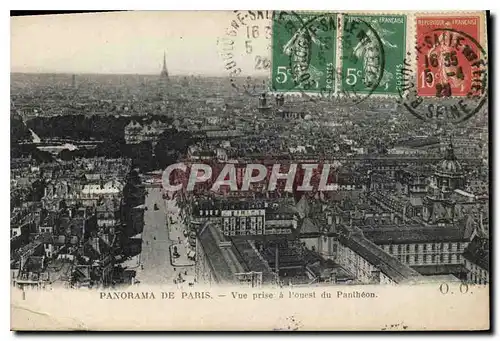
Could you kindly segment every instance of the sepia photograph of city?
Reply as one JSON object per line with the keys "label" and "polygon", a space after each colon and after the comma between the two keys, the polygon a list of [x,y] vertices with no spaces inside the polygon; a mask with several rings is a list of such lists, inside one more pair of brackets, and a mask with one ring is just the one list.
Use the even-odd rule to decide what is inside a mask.
{"label": "sepia photograph of city", "polygon": [[[57,290],[90,291],[101,301],[163,299],[170,295],[193,300],[214,299],[210,290],[229,286],[259,292],[258,299],[279,299],[270,290],[283,290],[287,299],[317,299],[321,295],[314,288],[323,288],[337,299],[376,299],[380,294],[365,288],[431,285],[436,293],[446,298],[455,291],[471,297],[482,288],[487,291],[490,283],[490,179],[488,103],[487,12],[327,12],[250,10],[246,11],[142,11],[21,16],[11,17],[10,129],[10,284],[26,306],[31,295]],[[168,287],[171,294],[149,290],[151,286]],[[247,298],[229,291],[228,298]]]}

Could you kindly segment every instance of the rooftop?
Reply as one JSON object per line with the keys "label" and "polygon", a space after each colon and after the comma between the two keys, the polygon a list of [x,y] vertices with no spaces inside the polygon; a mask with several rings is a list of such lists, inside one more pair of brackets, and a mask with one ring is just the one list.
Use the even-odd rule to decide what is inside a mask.
{"label": "rooftop", "polygon": [[374,266],[396,283],[403,283],[413,279],[417,280],[421,275],[417,272],[399,261],[395,258],[385,252],[375,244],[363,236],[363,234],[359,229],[355,229],[344,226],[339,236],[339,240],[345,245],[368,261]]}
{"label": "rooftop", "polygon": [[251,246],[250,241],[244,239],[232,238],[231,240],[237,252],[236,253],[241,263],[245,267],[246,271],[262,272],[262,280],[264,284],[271,283],[275,280],[275,276],[269,266],[264,260],[260,254]]}
{"label": "rooftop", "polygon": [[440,264],[438,265],[424,265],[412,266],[412,268],[418,272],[423,275],[438,275],[461,274],[465,274],[469,271],[461,264]]}
{"label": "rooftop", "polygon": [[463,256],[468,260],[486,270],[489,271],[490,265],[490,258],[489,243],[488,239],[476,237],[472,241],[465,250]]}
{"label": "rooftop", "polygon": [[50,262],[47,267],[46,271],[48,272],[49,277],[49,281],[53,283],[56,282],[68,282],[71,278],[71,274],[73,266],[72,262],[67,260],[59,259]]}
{"label": "rooftop", "polygon": [[198,234],[199,241],[211,268],[216,281],[219,283],[231,284],[237,281],[235,274],[238,273],[245,272],[245,269],[239,261],[230,242],[230,246],[226,246],[221,242],[227,242],[222,233],[214,224],[206,223]]}
{"label": "rooftop", "polygon": [[403,225],[386,225],[382,227],[376,227],[371,229],[365,228],[363,229],[363,233],[366,238],[372,241],[376,244],[405,244],[418,243],[441,242],[456,242],[467,241],[473,232],[467,227],[466,221],[461,221],[458,226],[448,227],[431,227],[419,225],[411,225],[407,226]]}

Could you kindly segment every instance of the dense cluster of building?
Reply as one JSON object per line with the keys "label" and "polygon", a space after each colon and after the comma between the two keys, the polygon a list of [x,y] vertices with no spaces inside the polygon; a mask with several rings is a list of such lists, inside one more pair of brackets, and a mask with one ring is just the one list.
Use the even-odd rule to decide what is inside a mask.
{"label": "dense cluster of building", "polygon": [[[281,283],[306,284],[323,282],[384,283],[422,282],[438,276],[480,284],[489,283],[489,246],[488,195],[481,192],[472,192],[470,187],[466,189],[466,176],[450,145],[442,161],[433,167],[434,171],[427,175],[400,176],[409,172],[388,170],[382,174],[371,171],[370,186],[336,191],[335,197],[303,195],[298,202],[292,198],[269,198],[253,199],[211,195],[202,200],[198,198],[184,199],[191,202],[188,214],[190,223],[199,231],[197,253],[200,264],[204,264],[200,273],[200,280],[228,282],[238,278],[237,273],[257,273],[272,282],[279,278]],[[382,189],[386,183],[394,184],[389,189]],[[326,279],[324,273],[330,274]]]}
{"label": "dense cluster of building", "polygon": [[[381,134],[381,139],[371,141],[367,136],[345,131],[360,125],[352,114],[347,122],[336,114],[337,124],[331,118],[319,125],[317,110],[306,109],[307,114],[284,114],[284,97],[277,96],[275,106],[268,104],[266,96],[261,95],[257,105],[253,132],[247,131],[244,137],[209,140],[191,148],[185,160],[240,164],[272,161],[272,163],[329,162],[337,166],[335,193],[308,193],[293,197],[283,193],[278,196],[253,189],[248,192],[228,193],[208,193],[206,199],[200,200],[200,194],[183,199],[192,205],[191,216],[198,231],[198,257],[206,272],[200,275],[200,280],[229,282],[239,278],[243,281],[255,274],[271,282],[308,284],[322,282],[385,283],[422,282],[439,276],[481,284],[489,283],[489,205],[487,161],[487,146],[480,139],[460,137],[449,140],[432,136],[430,127],[423,127],[412,139],[403,139],[400,129],[406,126],[404,119],[393,119],[387,133]],[[397,109],[382,103],[366,109],[365,114],[372,112],[399,117]],[[481,123],[473,123],[478,128],[468,128],[457,135],[481,131]],[[297,113],[302,105],[291,104]],[[270,126],[277,130],[278,134],[271,134]],[[325,126],[332,130],[322,135]],[[269,228],[273,224],[285,228]]]}
{"label": "dense cluster of building", "polygon": [[[12,97],[25,116],[58,115],[65,110],[126,116],[132,114],[161,114],[170,117],[172,123],[130,121],[123,130],[126,144],[158,141],[160,135],[169,129],[188,132],[195,138],[179,161],[218,164],[328,163],[334,165],[336,191],[293,193],[278,190],[272,193],[257,187],[232,193],[210,191],[208,185],[192,193],[178,192],[174,196],[187,230],[189,258],[196,259],[196,283],[220,284],[236,282],[252,286],[271,284],[288,285],[313,285],[321,283],[417,283],[440,278],[460,280],[480,284],[489,283],[489,209],[487,112],[482,112],[470,119],[465,127],[437,127],[429,123],[416,124],[406,112],[387,99],[367,100],[355,106],[341,105],[332,101],[268,94],[265,90],[252,93],[240,90],[225,80],[190,76],[177,80],[169,77],[165,65],[160,83],[168,87],[168,96],[157,80],[123,78],[115,88],[112,81],[73,79],[69,88],[66,79],[54,79],[49,90],[50,96],[40,97],[41,87]],[[140,245],[124,242],[142,230],[144,191],[139,173],[131,172],[132,160],[98,158],[40,163],[28,157],[11,159],[11,258],[12,280],[15,285],[45,286],[60,283],[73,287],[107,285],[125,281],[118,265],[126,255],[140,251]],[[51,101],[58,102],[52,114],[35,106],[49,107]],[[66,105],[75,96],[81,104]],[[100,85],[91,91],[90,83]],[[173,193],[164,193],[165,199]]]}
{"label": "dense cluster of building", "polygon": [[123,235],[125,230],[122,212],[125,180],[131,166],[130,160],[96,158],[65,162],[61,161],[36,165],[34,160],[27,158],[22,160],[12,159],[11,198],[11,277],[13,284],[19,287],[30,286],[39,287],[54,286],[77,287],[108,286],[119,280],[120,274],[115,274],[115,266],[123,255],[122,250]]}

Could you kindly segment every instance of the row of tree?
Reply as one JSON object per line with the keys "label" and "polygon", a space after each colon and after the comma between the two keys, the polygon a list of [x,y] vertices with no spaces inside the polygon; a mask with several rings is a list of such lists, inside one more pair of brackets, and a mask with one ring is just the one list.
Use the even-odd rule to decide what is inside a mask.
{"label": "row of tree", "polygon": [[153,170],[166,168],[170,164],[177,162],[181,156],[185,155],[189,146],[198,139],[192,137],[188,132],[180,132],[175,129],[168,129],[159,136],[159,139],[155,145],[151,141],[147,141],[136,144],[127,144],[122,140],[116,140],[100,144],[94,149],[81,149],[71,150],[65,149],[59,154],[59,158],[68,161],[80,158],[105,157],[108,158],[128,158],[132,160],[133,168],[139,168],[141,172],[147,172]]}
{"label": "row of tree", "polygon": [[129,158],[133,160],[134,167],[138,168],[142,171],[149,171],[155,169],[162,169],[179,159],[180,156],[185,154],[189,145],[199,139],[194,137],[188,132],[180,132],[173,128],[163,131],[154,147],[150,141],[137,144],[126,144],[124,137],[124,128],[133,120],[144,123],[155,121],[160,121],[166,123],[171,123],[171,118],[163,116],[149,116],[144,122],[144,117],[140,116],[125,117],[72,115],[52,117],[39,117],[29,120],[25,126],[20,116],[14,115],[11,120],[11,158],[31,156],[41,163],[53,162],[54,158],[50,153],[41,151],[33,144],[19,144],[19,142],[29,140],[31,136],[30,128],[42,139],[47,138],[64,138],[82,140],[99,140],[104,142],[98,144],[95,149],[79,149],[73,150],[65,149],[57,156],[63,160],[71,160],[79,158],[105,157],[110,158]]}
{"label": "row of tree", "polygon": [[11,128],[13,141],[27,137],[27,128],[32,129],[41,139],[54,138],[62,138],[88,140],[115,141],[124,139],[124,129],[131,121],[135,121],[143,123],[148,123],[153,121],[157,121],[169,124],[173,122],[172,118],[161,115],[148,115],[147,117],[138,115],[130,116],[98,115],[65,115],[49,117],[35,117],[26,122],[27,126],[26,128],[19,119],[11,120]]}

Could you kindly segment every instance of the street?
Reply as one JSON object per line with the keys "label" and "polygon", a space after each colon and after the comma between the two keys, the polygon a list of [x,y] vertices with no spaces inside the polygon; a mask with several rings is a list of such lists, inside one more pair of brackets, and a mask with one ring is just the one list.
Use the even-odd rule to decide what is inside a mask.
{"label": "street", "polygon": [[[142,234],[142,252],[138,258],[138,264],[136,278],[142,284],[156,285],[161,284],[173,284],[175,279],[181,274],[187,283],[194,281],[194,262],[188,260],[186,252],[186,242],[183,232],[185,228],[178,215],[180,210],[175,204],[175,200],[163,200],[162,195],[161,188],[148,188],[148,193],[145,204],[147,208],[144,215],[144,230]],[[178,253],[177,259],[173,257],[173,251],[175,245]],[[172,217],[173,225],[167,220],[167,215]],[[156,204],[157,210],[154,209]]]}

